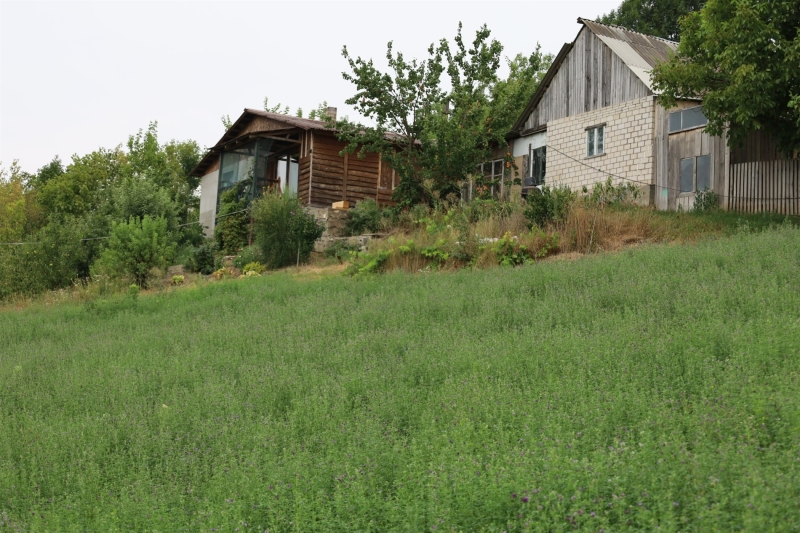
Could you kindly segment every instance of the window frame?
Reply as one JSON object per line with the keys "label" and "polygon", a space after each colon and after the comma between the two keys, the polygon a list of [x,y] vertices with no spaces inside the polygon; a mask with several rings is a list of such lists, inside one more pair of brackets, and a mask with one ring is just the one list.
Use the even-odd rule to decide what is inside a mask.
{"label": "window frame", "polygon": [[[702,105],[700,105],[691,107],[670,112],[667,120],[668,134],[678,133],[706,127],[708,123],[708,119],[702,111]],[[685,127],[683,127],[683,114],[686,112],[699,110],[705,120],[702,124]],[[673,130],[671,125],[672,117],[677,115],[680,115],[680,128]]]}
{"label": "window frame", "polygon": [[[709,162],[708,169],[708,186],[705,190],[713,190],[714,183],[713,160],[712,154],[702,154],[702,155],[686,157],[679,160],[679,183],[678,181],[679,196],[683,195],[696,194],[703,191],[698,191],[698,176],[697,172],[698,168],[698,159],[707,157]],[[692,190],[688,191],[684,191],[682,188],[682,166],[684,161],[689,161],[690,159],[692,163]]]}
{"label": "window frame", "polygon": [[606,143],[605,128],[607,124],[605,123],[601,123],[585,128],[586,134],[586,158],[600,157],[606,154],[605,147]]}

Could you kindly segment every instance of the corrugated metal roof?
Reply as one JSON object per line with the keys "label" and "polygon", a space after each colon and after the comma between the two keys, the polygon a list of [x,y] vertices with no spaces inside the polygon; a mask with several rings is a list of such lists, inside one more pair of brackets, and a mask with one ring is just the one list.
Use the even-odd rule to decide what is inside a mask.
{"label": "corrugated metal roof", "polygon": [[578,22],[583,24],[596,35],[616,54],[621,58],[624,62],[651,91],[652,89],[652,81],[650,73],[657,64],[668,60],[671,53],[677,50],[677,43],[657,37],[646,35],[617,26],[598,23],[590,20],[579,18]]}

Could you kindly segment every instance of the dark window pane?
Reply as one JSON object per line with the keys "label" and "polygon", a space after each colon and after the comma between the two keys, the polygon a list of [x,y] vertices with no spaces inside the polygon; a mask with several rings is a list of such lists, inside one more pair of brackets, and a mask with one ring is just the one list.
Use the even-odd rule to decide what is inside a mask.
{"label": "dark window pane", "polygon": [[544,182],[545,170],[545,146],[532,150],[533,160],[531,179],[531,185],[540,185]]}
{"label": "dark window pane", "polygon": [[711,155],[706,155],[697,157],[697,167],[696,171],[697,185],[697,191],[702,191],[711,188]]}
{"label": "dark window pane", "polygon": [[593,156],[595,153],[595,129],[594,128],[587,130],[587,156]]}
{"label": "dark window pane", "polygon": [[604,153],[604,128],[602,126],[596,129],[596,151],[595,149],[596,154],[600,154]]}
{"label": "dark window pane", "polygon": [[686,129],[704,125],[708,122],[702,111],[702,107],[698,107],[687,109],[682,111],[682,129]]}
{"label": "dark window pane", "polygon": [[493,174],[494,179],[500,179],[502,175],[503,161],[501,160],[497,160],[493,162],[494,167]]}
{"label": "dark window pane", "polygon": [[675,132],[681,130],[681,112],[679,111],[669,113],[669,132]]}
{"label": "dark window pane", "polygon": [[680,160],[680,188],[681,192],[690,192],[694,191],[693,181],[694,183],[694,157]]}

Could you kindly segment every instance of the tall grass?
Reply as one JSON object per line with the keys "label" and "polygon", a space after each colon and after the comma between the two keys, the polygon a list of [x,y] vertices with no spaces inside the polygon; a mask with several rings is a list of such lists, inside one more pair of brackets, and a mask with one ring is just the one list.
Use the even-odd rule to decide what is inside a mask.
{"label": "tall grass", "polygon": [[0,527],[12,531],[576,531],[787,531],[800,529],[800,314],[800,230],[784,227],[686,246],[651,246],[569,262],[548,262],[521,268],[410,276],[402,273],[356,280],[340,277],[305,283],[283,275],[223,282],[151,297],[112,299],[0,314]]}

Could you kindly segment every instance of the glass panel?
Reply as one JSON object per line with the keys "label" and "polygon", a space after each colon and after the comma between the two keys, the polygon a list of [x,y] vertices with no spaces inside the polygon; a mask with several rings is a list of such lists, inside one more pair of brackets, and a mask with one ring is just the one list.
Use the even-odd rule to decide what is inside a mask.
{"label": "glass panel", "polygon": [[590,128],[587,132],[587,156],[593,156],[595,153],[594,147],[595,145],[595,130]]}
{"label": "glass panel", "polygon": [[694,192],[694,157],[680,160],[680,188],[681,192]]}
{"label": "glass panel", "polygon": [[669,133],[680,131],[681,129],[681,111],[677,111],[669,113]]}
{"label": "glass panel", "polygon": [[492,162],[488,162],[483,164],[483,172],[484,178],[490,180],[492,175]]}
{"label": "glass panel", "polygon": [[682,129],[686,129],[704,125],[708,122],[706,117],[702,114],[702,106],[688,109],[682,111]]}
{"label": "glass panel", "polygon": [[697,157],[697,167],[696,171],[697,187],[697,191],[702,191],[711,188],[711,155],[706,155]]}
{"label": "glass panel", "polygon": [[596,154],[600,154],[604,153],[604,127],[600,126],[602,127],[597,128],[596,137]]}

